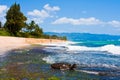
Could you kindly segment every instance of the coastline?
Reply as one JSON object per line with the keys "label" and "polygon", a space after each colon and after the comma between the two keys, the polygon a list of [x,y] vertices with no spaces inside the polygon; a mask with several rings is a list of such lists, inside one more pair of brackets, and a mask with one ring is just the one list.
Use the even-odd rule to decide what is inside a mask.
{"label": "coastline", "polygon": [[60,43],[66,42],[65,41],[65,40],[51,39],[43,39],[29,38],[13,37],[7,36],[0,36],[0,55],[3,55],[7,52],[13,49],[17,49],[29,46],[35,44],[40,44],[38,45],[47,44]]}

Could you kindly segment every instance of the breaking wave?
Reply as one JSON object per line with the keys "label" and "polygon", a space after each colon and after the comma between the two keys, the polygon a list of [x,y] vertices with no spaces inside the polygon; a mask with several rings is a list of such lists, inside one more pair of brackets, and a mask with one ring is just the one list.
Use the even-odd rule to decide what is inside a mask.
{"label": "breaking wave", "polygon": [[83,46],[71,45],[74,44],[78,44],[73,42],[72,43],[70,42],[68,43],[58,44],[50,45],[44,49],[47,49],[45,50],[53,54],[43,58],[43,60],[50,64],[58,62],[64,62],[73,63],[71,64],[75,63],[79,65],[81,67],[88,67],[90,69],[89,67],[94,68],[99,68],[99,67],[103,69],[104,68],[116,69],[120,69],[120,60],[119,62],[120,56],[120,46],[118,46],[111,44],[103,46],[97,47],[91,47]]}
{"label": "breaking wave", "polygon": [[68,45],[70,46],[65,46],[67,47],[67,51],[104,51],[114,54],[120,54],[120,46],[111,45],[107,45],[100,47],[93,47],[79,46],[74,46]]}
{"label": "breaking wave", "polygon": [[120,53],[120,46],[117,46],[113,44],[106,45],[98,47],[94,47],[80,46],[74,45],[72,44],[83,43],[81,42],[73,42],[67,41],[69,42],[55,44],[46,44],[48,47],[45,48],[56,49],[65,49],[67,51],[106,51],[106,52],[119,55]]}

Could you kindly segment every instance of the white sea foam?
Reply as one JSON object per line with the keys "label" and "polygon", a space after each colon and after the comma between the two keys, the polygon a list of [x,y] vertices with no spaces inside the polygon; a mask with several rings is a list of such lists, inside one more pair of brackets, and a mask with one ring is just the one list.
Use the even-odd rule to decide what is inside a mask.
{"label": "white sea foam", "polygon": [[[52,64],[57,62],[68,62],[68,63],[76,63],[78,67],[101,67],[101,68],[104,67],[104,68],[113,68],[113,69],[120,69],[120,67],[119,67],[115,64],[116,62],[115,63],[114,62],[112,64],[109,64],[109,63],[102,63],[99,60],[97,60],[95,62],[90,62],[91,61],[91,59],[88,59],[83,61],[83,60],[82,61],[78,59],[79,57],[78,58],[75,58],[75,56],[72,55],[67,55],[65,56],[65,55],[62,58],[61,55],[59,55],[60,57],[57,56],[48,56],[48,57],[45,57],[42,59],[47,62],[46,63]],[[82,71],[82,70],[80,70],[81,72],[90,73],[90,74],[98,74],[96,72],[91,72],[91,71]],[[69,57],[69,60],[68,60],[68,57]],[[96,63],[96,62],[98,62]],[[86,58],[85,58],[86,59]],[[88,62],[89,62],[89,63]],[[82,64],[81,64],[82,63]]]}
{"label": "white sea foam", "polygon": [[65,46],[78,43],[78,42],[67,41],[65,42],[55,43],[51,43],[47,44],[49,43],[45,44],[41,44],[43,45],[48,46]]}
{"label": "white sea foam", "polygon": [[98,75],[99,73],[100,72],[93,71],[81,70],[76,70],[74,71],[84,72],[85,73]]}
{"label": "white sea foam", "polygon": [[[67,42],[69,43],[59,44],[54,44],[54,46],[50,46],[47,48],[50,48],[45,50],[50,50],[54,51],[54,49],[58,49],[59,50],[55,50],[58,54],[53,55],[49,55],[49,56],[43,58],[44,62],[45,60],[46,62],[51,64],[57,62],[62,62],[75,63],[79,65],[77,66],[93,67],[103,67],[107,68],[120,69],[119,65],[120,65],[118,61],[119,61],[119,58],[116,58],[108,56],[108,54],[109,53],[114,54],[111,56],[118,55],[119,57],[120,53],[120,46],[112,45],[107,45],[99,47],[92,47],[82,46],[70,45],[73,44],[77,44],[73,42]],[[98,74],[98,72],[90,71],[81,70],[79,71],[91,74]],[[98,56],[98,55],[94,55],[94,53],[93,53],[95,50],[95,54],[99,53],[97,54],[99,54],[99,57],[95,57]],[[59,54],[63,51],[64,51],[63,53],[63,54]],[[76,52],[80,54],[72,54],[75,53]],[[105,56],[100,54],[106,54]],[[71,54],[66,54],[67,53],[71,53]],[[83,52],[85,53],[87,54],[83,54]],[[64,52],[65,52],[66,52],[65,55]],[[109,52],[107,53],[105,52]],[[90,51],[92,52],[89,52]],[[102,60],[104,61],[101,61]]]}
{"label": "white sea foam", "polygon": [[100,47],[93,47],[79,46],[72,46],[70,45],[65,47],[69,48],[68,49],[68,51],[106,51],[113,54],[120,54],[120,46],[111,45],[107,45]]}
{"label": "white sea foam", "polygon": [[45,56],[42,60],[46,61],[46,63],[51,63],[49,64],[55,63],[55,60],[50,56],[46,57]]}
{"label": "white sea foam", "polygon": [[48,44],[44,44],[42,45],[53,46],[55,47],[50,47],[48,48],[52,48],[56,49],[54,48],[61,49],[66,48],[67,51],[105,51],[113,54],[117,54],[120,55],[120,46],[113,45],[111,44],[112,45],[107,45],[99,47],[90,47],[84,46],[80,46],[70,45],[73,44],[81,43],[82,42],[78,42],[66,41],[68,42],[58,43],[53,44],[55,43],[50,44],[52,43]]}
{"label": "white sea foam", "polygon": [[105,46],[104,46],[100,48],[102,51],[106,51],[114,54],[120,54],[120,46],[111,45],[107,45]]}

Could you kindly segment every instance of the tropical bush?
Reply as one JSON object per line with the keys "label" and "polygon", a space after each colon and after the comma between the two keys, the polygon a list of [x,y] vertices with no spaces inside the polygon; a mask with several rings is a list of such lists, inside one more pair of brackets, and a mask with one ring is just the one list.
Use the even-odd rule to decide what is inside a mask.
{"label": "tropical bush", "polygon": [[20,6],[19,4],[14,3],[9,9],[7,12],[6,17],[6,21],[4,25],[4,27],[2,27],[2,23],[0,20],[0,29],[1,29],[0,31],[0,35],[7,36],[15,36],[20,37],[35,38],[40,38],[55,39],[59,39],[66,40],[67,38],[65,36],[61,37],[55,36],[57,35],[52,35],[52,36],[44,34],[42,27],[41,29],[39,25],[34,22],[36,21],[31,21],[30,23],[26,23],[27,17],[25,16],[24,15],[21,11]]}

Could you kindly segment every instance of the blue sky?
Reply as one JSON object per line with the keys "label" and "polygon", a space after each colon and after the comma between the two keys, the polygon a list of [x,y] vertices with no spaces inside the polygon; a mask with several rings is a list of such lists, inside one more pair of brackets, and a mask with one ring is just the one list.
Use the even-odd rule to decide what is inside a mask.
{"label": "blue sky", "polygon": [[0,0],[0,21],[5,22],[5,18],[4,17],[6,12],[13,3],[19,3],[21,6],[21,10],[24,14],[24,15],[28,17],[27,23],[28,21],[29,23],[32,19],[33,20],[41,26],[45,32],[71,32],[88,33],[105,34],[120,35],[120,0]]}

